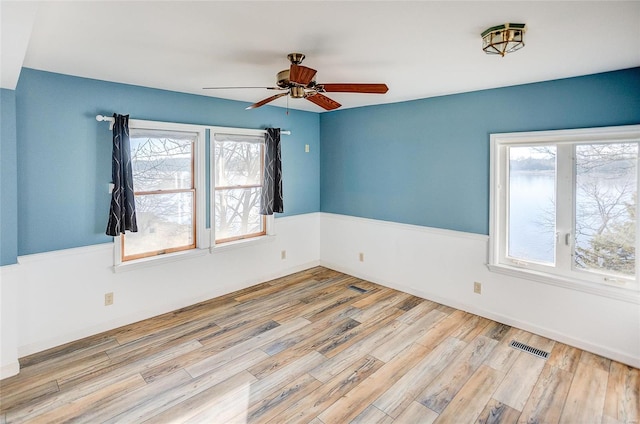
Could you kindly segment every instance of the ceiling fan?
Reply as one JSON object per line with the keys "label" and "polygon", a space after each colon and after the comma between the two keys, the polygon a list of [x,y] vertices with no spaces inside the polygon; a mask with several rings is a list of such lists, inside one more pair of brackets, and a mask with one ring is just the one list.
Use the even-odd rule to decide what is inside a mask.
{"label": "ceiling fan", "polygon": [[321,107],[326,110],[333,110],[339,108],[341,104],[322,94],[329,92],[385,94],[388,90],[387,84],[369,83],[317,83],[315,80],[317,70],[301,65],[306,55],[300,53],[291,53],[287,56],[291,64],[289,69],[282,70],[277,75],[276,87],[205,87],[205,89],[228,89],[251,88],[264,88],[272,90],[280,90],[281,92],[251,105],[245,109],[254,109],[262,106],[277,99],[288,95],[292,98],[303,98]]}

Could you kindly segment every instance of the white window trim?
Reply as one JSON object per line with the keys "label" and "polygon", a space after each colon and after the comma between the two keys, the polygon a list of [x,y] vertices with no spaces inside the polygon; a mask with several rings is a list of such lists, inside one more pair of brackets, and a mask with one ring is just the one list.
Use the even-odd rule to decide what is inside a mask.
{"label": "white window trim", "polygon": [[[534,269],[528,269],[526,263],[506,263],[502,259],[502,254],[506,248],[506,230],[504,224],[506,220],[506,209],[505,205],[506,193],[501,184],[505,177],[506,167],[502,166],[507,145],[530,145],[555,143],[559,145],[578,142],[601,141],[611,142],[632,140],[637,141],[640,137],[640,125],[623,126],[565,130],[512,133],[498,133],[490,135],[490,229],[487,267],[492,271],[562,287],[640,304],[640,293],[637,288],[630,288],[615,286],[615,282],[607,283],[596,283],[592,281],[549,273]],[[637,287],[640,281],[640,263],[636,268],[635,282]],[[636,240],[640,240],[640,225],[636,225]]]}
{"label": "white window trim", "polygon": [[[187,250],[122,262],[121,236],[113,237],[114,262],[113,271],[118,273],[201,256],[210,253],[219,252],[269,242],[275,239],[275,222],[273,214],[266,217],[267,235],[215,245],[215,207],[213,203],[215,198],[215,186],[213,181],[215,161],[214,162],[213,133],[221,133],[247,135],[265,135],[267,130],[249,129],[178,123],[145,120],[129,119],[129,128],[140,129],[178,131],[198,133],[198,139],[195,149],[194,173],[196,190],[196,248]],[[210,185],[210,194],[211,204],[209,216],[210,228],[206,228],[206,185],[207,177],[211,178]],[[206,151],[207,139],[210,144],[210,177],[206,173]]]}

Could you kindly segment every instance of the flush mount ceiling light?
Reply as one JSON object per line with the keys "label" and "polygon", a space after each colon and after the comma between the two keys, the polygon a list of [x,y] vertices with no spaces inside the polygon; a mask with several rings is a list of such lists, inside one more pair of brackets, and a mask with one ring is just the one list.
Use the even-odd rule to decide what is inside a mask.
{"label": "flush mount ceiling light", "polygon": [[488,54],[498,54],[503,56],[507,53],[514,52],[524,47],[524,34],[526,30],[526,24],[514,23],[507,23],[505,24],[496,26],[489,28],[482,33],[481,36],[483,40],[483,50]]}

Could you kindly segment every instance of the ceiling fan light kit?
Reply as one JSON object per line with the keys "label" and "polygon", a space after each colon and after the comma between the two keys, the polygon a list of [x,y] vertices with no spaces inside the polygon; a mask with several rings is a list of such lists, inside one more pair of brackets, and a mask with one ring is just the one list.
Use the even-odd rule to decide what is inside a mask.
{"label": "ceiling fan light kit", "polygon": [[320,93],[329,92],[384,94],[389,90],[386,84],[376,83],[343,83],[317,84],[315,78],[317,70],[301,65],[306,55],[300,53],[290,53],[287,57],[291,63],[290,68],[278,72],[276,79],[276,87],[207,87],[206,89],[258,88],[263,88],[273,90],[282,90],[283,92],[262,100],[249,106],[245,109],[254,109],[262,106],[274,100],[288,95],[292,98],[297,99],[303,98],[321,107],[326,110],[333,110],[339,108],[341,104]]}
{"label": "ceiling fan light kit", "polygon": [[482,50],[489,54],[495,54],[504,57],[505,54],[514,52],[524,47],[524,34],[526,31],[526,24],[518,23],[508,23],[491,27],[484,31],[481,35],[483,42]]}

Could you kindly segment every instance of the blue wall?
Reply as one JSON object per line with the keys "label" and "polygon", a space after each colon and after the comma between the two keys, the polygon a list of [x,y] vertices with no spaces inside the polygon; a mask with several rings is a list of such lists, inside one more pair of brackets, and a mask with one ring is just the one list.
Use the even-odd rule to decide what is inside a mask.
{"label": "blue wall", "polygon": [[320,118],[321,150],[321,211],[488,235],[489,215],[489,137],[492,133],[640,124],[640,67],[625,70],[567,79],[425,99],[415,101],[323,113]]}
{"label": "blue wall", "polygon": [[[640,123],[640,67],[608,73],[413,101],[320,114],[290,110],[288,117],[282,108],[268,107],[244,112],[244,103],[23,69],[16,91],[2,89],[1,94],[0,266],[16,262],[16,256],[111,241],[104,233],[109,203],[110,159],[111,134],[106,123],[95,122],[95,114],[127,113],[139,119],[251,128],[278,127],[292,130],[293,136],[283,136],[285,216],[321,211],[487,234],[489,202],[489,133],[635,124]],[[304,154],[304,144],[311,146],[311,154]]]}
{"label": "blue wall", "polygon": [[16,134],[16,99],[14,90],[0,89],[0,266],[17,263],[17,237],[18,233],[17,210],[17,162],[16,145],[17,141]]}
{"label": "blue wall", "polygon": [[[247,128],[279,127],[293,131],[291,136],[283,136],[282,147],[285,206],[285,216],[319,211],[319,114],[292,110],[286,115],[285,109],[267,106],[253,111],[245,111],[246,103],[81,78],[23,68],[16,91],[17,132],[18,136],[17,156],[18,214],[18,254],[22,255],[108,242],[113,239],[105,235],[110,197],[106,188],[111,179],[111,134],[108,124],[95,121],[96,114],[110,115],[114,112],[128,114],[135,119]],[[310,144],[311,153],[304,153],[304,144]],[[3,219],[3,244],[5,224]]]}

